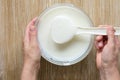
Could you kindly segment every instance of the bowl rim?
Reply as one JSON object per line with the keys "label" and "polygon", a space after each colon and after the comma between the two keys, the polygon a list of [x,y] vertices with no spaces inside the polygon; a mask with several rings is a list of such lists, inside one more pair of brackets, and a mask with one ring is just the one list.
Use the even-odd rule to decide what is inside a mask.
{"label": "bowl rim", "polygon": [[[81,61],[86,57],[87,57],[87,56],[90,52],[93,46],[94,41],[94,37],[92,34],[90,38],[91,39],[87,50],[86,50],[85,54],[83,54],[78,58],[72,61],[58,61],[54,60],[51,58],[45,55],[44,53],[46,53],[42,48],[40,44],[39,40],[38,40],[40,51],[41,49],[41,55],[44,59],[53,64],[61,66],[67,66],[75,64]],[[76,6],[70,3],[58,3],[60,4],[55,4],[49,7],[44,10],[43,11],[39,16],[35,24],[36,28],[38,28],[38,24],[42,16],[46,13],[48,12],[46,11],[49,11],[51,9],[63,6],[65,6],[77,9],[78,10],[79,10],[84,13],[84,16],[85,14],[88,19],[88,21],[89,21],[91,26],[93,26],[93,23],[89,16],[80,8],[79,8]]]}

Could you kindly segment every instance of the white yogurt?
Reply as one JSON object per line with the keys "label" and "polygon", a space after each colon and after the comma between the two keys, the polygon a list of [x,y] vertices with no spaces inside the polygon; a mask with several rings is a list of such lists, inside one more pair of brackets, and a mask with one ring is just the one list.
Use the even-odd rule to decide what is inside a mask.
{"label": "white yogurt", "polygon": [[[56,44],[53,40],[51,34],[51,25],[53,25],[53,24],[58,26],[59,25],[63,27],[61,27],[64,31],[64,26],[68,25],[67,24],[76,25],[80,25],[84,27],[88,27],[93,26],[91,22],[87,16],[80,10],[72,6],[68,5],[61,5],[59,6],[55,6],[48,9],[40,16],[40,20],[38,24],[38,37],[39,45],[42,51],[42,56],[47,60],[52,63],[59,65],[69,65],[74,64],[78,62],[84,58],[86,57],[90,50],[92,46],[93,40],[91,35],[87,35],[81,34],[83,35],[76,36],[70,41],[64,44]],[[54,21],[59,18],[60,22],[58,25],[55,23],[54,22]],[[66,20],[68,20],[66,25],[64,23],[64,19],[62,18],[65,18],[65,22],[66,24]],[[68,34],[70,33],[65,32]],[[57,30],[59,31],[58,28]]]}
{"label": "white yogurt", "polygon": [[51,34],[53,41],[54,41],[59,44],[62,44],[69,41],[70,40],[71,40],[75,33],[75,29],[77,28],[71,26],[73,25],[72,21],[73,20],[71,20],[65,16],[59,16],[55,18],[52,22],[53,22],[51,26]]}

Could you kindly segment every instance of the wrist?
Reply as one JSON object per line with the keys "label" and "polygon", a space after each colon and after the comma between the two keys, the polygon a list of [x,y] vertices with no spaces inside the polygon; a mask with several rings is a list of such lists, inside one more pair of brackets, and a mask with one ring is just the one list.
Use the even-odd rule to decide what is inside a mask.
{"label": "wrist", "polygon": [[101,80],[119,80],[120,78],[120,76],[119,71],[117,66],[110,66],[112,67],[103,68],[99,70],[100,72],[100,74]]}
{"label": "wrist", "polygon": [[105,62],[105,61],[101,63],[101,68],[104,69],[109,69],[114,68],[118,68],[118,61],[117,60],[113,61]]}
{"label": "wrist", "polygon": [[36,63],[28,61],[24,61],[22,73],[21,78],[21,80],[36,80],[38,72],[39,72],[40,67],[40,63]]}
{"label": "wrist", "polygon": [[103,66],[105,67],[101,67],[99,70],[99,71],[104,72],[111,72],[115,70],[118,70],[118,65],[114,64],[112,65],[107,66],[109,65],[104,66],[106,65]]}
{"label": "wrist", "polygon": [[40,66],[40,62],[35,62],[31,60],[25,60],[23,66],[24,64],[24,68],[31,70],[39,70]]}
{"label": "wrist", "polygon": [[108,67],[104,67],[98,70],[106,72],[111,72],[115,70],[118,70],[118,66],[114,65],[113,67],[113,65]]}

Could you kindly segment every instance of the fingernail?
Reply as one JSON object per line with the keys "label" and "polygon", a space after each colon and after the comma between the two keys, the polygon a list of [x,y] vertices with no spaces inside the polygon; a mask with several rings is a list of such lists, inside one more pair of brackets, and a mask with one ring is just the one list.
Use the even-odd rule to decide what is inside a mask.
{"label": "fingernail", "polygon": [[108,31],[110,33],[114,33],[115,31],[115,29],[111,26],[109,26]]}
{"label": "fingernail", "polygon": [[38,18],[38,17],[35,17],[33,20],[33,21],[34,26],[36,22]]}
{"label": "fingernail", "polygon": [[101,43],[99,43],[99,47],[102,47],[104,45]]}
{"label": "fingernail", "polygon": [[38,17],[35,17],[33,20],[35,20],[33,21],[37,20]]}

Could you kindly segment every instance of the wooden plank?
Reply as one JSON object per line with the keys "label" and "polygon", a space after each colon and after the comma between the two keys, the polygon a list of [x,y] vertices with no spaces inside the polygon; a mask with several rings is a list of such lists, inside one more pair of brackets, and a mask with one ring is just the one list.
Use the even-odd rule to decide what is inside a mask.
{"label": "wooden plank", "polygon": [[[29,21],[33,18],[37,16],[46,8],[54,4],[59,3],[71,3],[77,6],[83,10],[89,15],[93,22],[95,26],[97,26],[101,24],[109,24],[117,26],[120,24],[120,15],[119,17],[120,9],[120,0],[0,0],[0,80],[20,80],[20,76],[22,67],[23,59],[23,49],[22,42],[24,35],[25,28]],[[71,66],[66,67],[62,67],[54,65],[48,62],[42,58],[41,63],[41,69],[38,76],[38,80],[99,80],[99,74],[97,68],[96,70],[95,61],[95,53],[96,51],[94,47],[93,48],[91,52],[83,61]]]}

